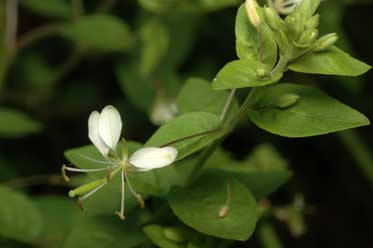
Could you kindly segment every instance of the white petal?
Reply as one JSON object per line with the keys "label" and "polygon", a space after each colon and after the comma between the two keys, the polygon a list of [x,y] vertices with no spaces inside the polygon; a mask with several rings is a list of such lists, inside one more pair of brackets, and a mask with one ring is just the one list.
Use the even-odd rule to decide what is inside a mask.
{"label": "white petal", "polygon": [[122,123],[120,115],[117,109],[112,106],[109,105],[104,108],[101,113],[99,120],[99,133],[101,138],[105,143],[108,146],[113,150],[115,150],[115,148],[120,138],[122,126]]}
{"label": "white petal", "polygon": [[98,128],[99,126],[100,113],[96,111],[93,111],[89,117],[88,124],[88,130],[89,130],[88,134],[89,138],[102,155],[107,156],[107,155],[109,151],[109,147],[104,143],[100,137]]}
{"label": "white petal", "polygon": [[129,162],[140,171],[146,171],[157,168],[161,168],[169,165],[174,162],[176,158],[178,153],[176,149],[172,147],[156,148],[158,147],[149,147],[147,148],[143,148],[137,151],[129,158]]}

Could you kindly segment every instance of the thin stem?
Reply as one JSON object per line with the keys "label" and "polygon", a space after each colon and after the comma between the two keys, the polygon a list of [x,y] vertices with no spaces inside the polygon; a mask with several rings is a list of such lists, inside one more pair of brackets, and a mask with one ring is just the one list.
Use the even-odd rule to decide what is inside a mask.
{"label": "thin stem", "polygon": [[218,214],[219,218],[225,218],[229,211],[229,207],[231,200],[231,188],[229,180],[226,185],[226,192],[227,196],[226,201],[222,207],[220,209]]}
{"label": "thin stem", "polygon": [[56,33],[60,31],[61,25],[57,23],[50,23],[52,24],[47,24],[43,26],[34,29],[23,35],[18,39],[17,44],[16,50],[18,51],[22,49],[30,44],[47,36]]}
{"label": "thin stem", "polygon": [[197,137],[206,135],[212,133],[220,131],[224,128],[221,127],[219,127],[217,128],[202,132],[187,136],[180,138],[165,144],[159,147],[164,147],[176,144],[177,143],[190,139],[195,138]]}
{"label": "thin stem", "polygon": [[258,40],[259,46],[258,44],[259,62],[262,63],[263,63],[264,53],[264,46],[263,33],[261,28],[259,27],[257,30],[258,36]]}
{"label": "thin stem", "polygon": [[65,181],[62,180],[60,175],[58,174],[54,174],[50,175],[35,175],[23,178],[16,179],[5,182],[2,182],[1,185],[3,185],[11,187],[27,187],[35,185],[45,184],[54,185],[64,185]]}
{"label": "thin stem", "polygon": [[229,107],[231,106],[232,101],[233,101],[236,90],[236,88],[233,88],[230,92],[230,93],[227,99],[222,112],[220,118],[221,121],[224,121],[225,118],[228,111],[229,111]]}
{"label": "thin stem", "polygon": [[271,73],[271,77],[275,76],[278,73],[284,71],[289,62],[291,58],[293,49],[292,46],[289,46],[285,52],[284,55],[280,56],[280,58],[277,64],[274,69],[273,69]]}

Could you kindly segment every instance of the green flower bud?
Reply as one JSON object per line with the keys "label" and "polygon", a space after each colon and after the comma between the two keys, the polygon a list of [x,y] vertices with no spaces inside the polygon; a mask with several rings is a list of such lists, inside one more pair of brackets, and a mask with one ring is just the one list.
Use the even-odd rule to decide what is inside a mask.
{"label": "green flower bud", "polygon": [[167,227],[163,229],[163,233],[164,237],[171,241],[172,241],[176,243],[181,243],[185,241],[185,239],[181,233],[180,230],[177,229],[172,227]]}
{"label": "green flower bud", "polygon": [[308,30],[302,33],[299,38],[296,42],[295,44],[299,47],[304,48],[308,47],[313,44],[316,40],[318,36],[318,30],[316,29],[311,29],[313,30]]}
{"label": "green flower bud", "polygon": [[293,106],[297,103],[300,98],[300,96],[296,94],[292,93],[288,93],[283,95],[278,98],[274,105],[279,108],[282,109],[284,109],[289,108]]}
{"label": "green flower bud", "polygon": [[307,19],[311,17],[314,14],[318,7],[321,1],[322,0],[302,0],[302,1],[297,10],[299,14],[303,16]]}
{"label": "green flower bud", "polygon": [[315,42],[314,46],[313,51],[316,52],[322,51],[330,47],[335,44],[339,37],[338,36],[336,33],[331,33],[326,35],[325,35],[320,38]]}
{"label": "green flower bud", "polygon": [[289,41],[297,40],[302,31],[303,31],[304,27],[302,24],[302,17],[298,18],[298,15],[295,15],[295,13],[291,15],[290,15],[285,18],[285,25],[287,33],[287,35],[289,39]]}
{"label": "green flower bud", "polygon": [[318,27],[320,22],[320,16],[321,15],[317,14],[311,17],[311,18],[307,20],[305,28],[306,30],[310,29],[314,29]]}
{"label": "green flower bud", "polygon": [[258,68],[256,71],[257,77],[262,79],[267,78],[270,76],[270,71],[264,68]]}
{"label": "green flower bud", "polygon": [[261,24],[261,20],[257,10],[258,5],[256,1],[254,0],[246,0],[245,5],[246,10],[249,20],[254,27],[258,29],[259,28]]}
{"label": "green flower bud", "polygon": [[266,22],[271,29],[275,31],[283,28],[284,22],[280,17],[278,13],[273,8],[267,7],[265,8],[264,9],[264,14]]}

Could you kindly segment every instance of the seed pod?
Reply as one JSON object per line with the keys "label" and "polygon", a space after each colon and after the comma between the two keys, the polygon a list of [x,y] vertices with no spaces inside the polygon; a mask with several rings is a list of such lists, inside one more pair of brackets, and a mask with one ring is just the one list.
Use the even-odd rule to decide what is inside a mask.
{"label": "seed pod", "polygon": [[314,46],[313,51],[316,52],[322,51],[330,47],[335,44],[335,43],[338,39],[339,38],[337,34],[335,33],[331,33],[326,35],[325,35],[320,38],[315,42]]}
{"label": "seed pod", "polygon": [[274,105],[277,107],[281,109],[284,109],[289,108],[293,106],[297,103],[300,98],[300,96],[296,94],[292,93],[287,93],[289,94],[285,94],[281,96],[280,96]]}

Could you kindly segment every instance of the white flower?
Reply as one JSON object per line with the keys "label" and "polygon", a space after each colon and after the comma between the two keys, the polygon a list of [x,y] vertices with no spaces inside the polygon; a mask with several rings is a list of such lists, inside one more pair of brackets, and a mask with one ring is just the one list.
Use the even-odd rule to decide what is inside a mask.
{"label": "white flower", "polygon": [[[150,170],[167,166],[173,163],[177,157],[177,150],[172,147],[150,147],[139,149],[127,160],[126,155],[120,158],[115,151],[120,138],[122,126],[122,121],[119,112],[112,106],[106,106],[101,112],[95,111],[90,114],[88,122],[89,133],[88,134],[89,138],[101,154],[105,157],[105,161],[98,160],[82,155],[82,157],[94,162],[107,165],[101,168],[87,169],[82,169],[70,167],[63,165],[61,169],[63,178],[68,181],[69,179],[66,174],[66,171],[93,173],[98,172],[107,171],[107,176],[77,188],[69,192],[70,197],[80,196],[79,201],[82,206],[83,201],[105,186],[117,173],[121,173],[121,209],[115,213],[123,220],[125,218],[124,213],[125,183],[133,195],[137,200],[142,208],[144,205],[144,201],[140,194],[137,193],[131,185],[128,175],[128,168],[133,167],[138,171],[144,172]],[[114,150],[112,156],[107,156],[110,150]]]}
{"label": "white flower", "polygon": [[129,163],[135,167],[139,171],[147,171],[158,168],[161,168],[169,165],[175,161],[178,153],[176,149],[172,147],[166,147],[162,148],[154,147],[150,147],[146,148],[143,148],[135,152],[129,159]]}
{"label": "white flower", "polygon": [[88,134],[89,138],[103,156],[107,156],[110,149],[115,150],[117,144],[120,138],[121,131],[122,127],[122,123],[120,115],[118,111],[115,107],[109,105],[102,110],[101,114],[96,111],[92,112],[89,117],[88,124],[89,133]]}

